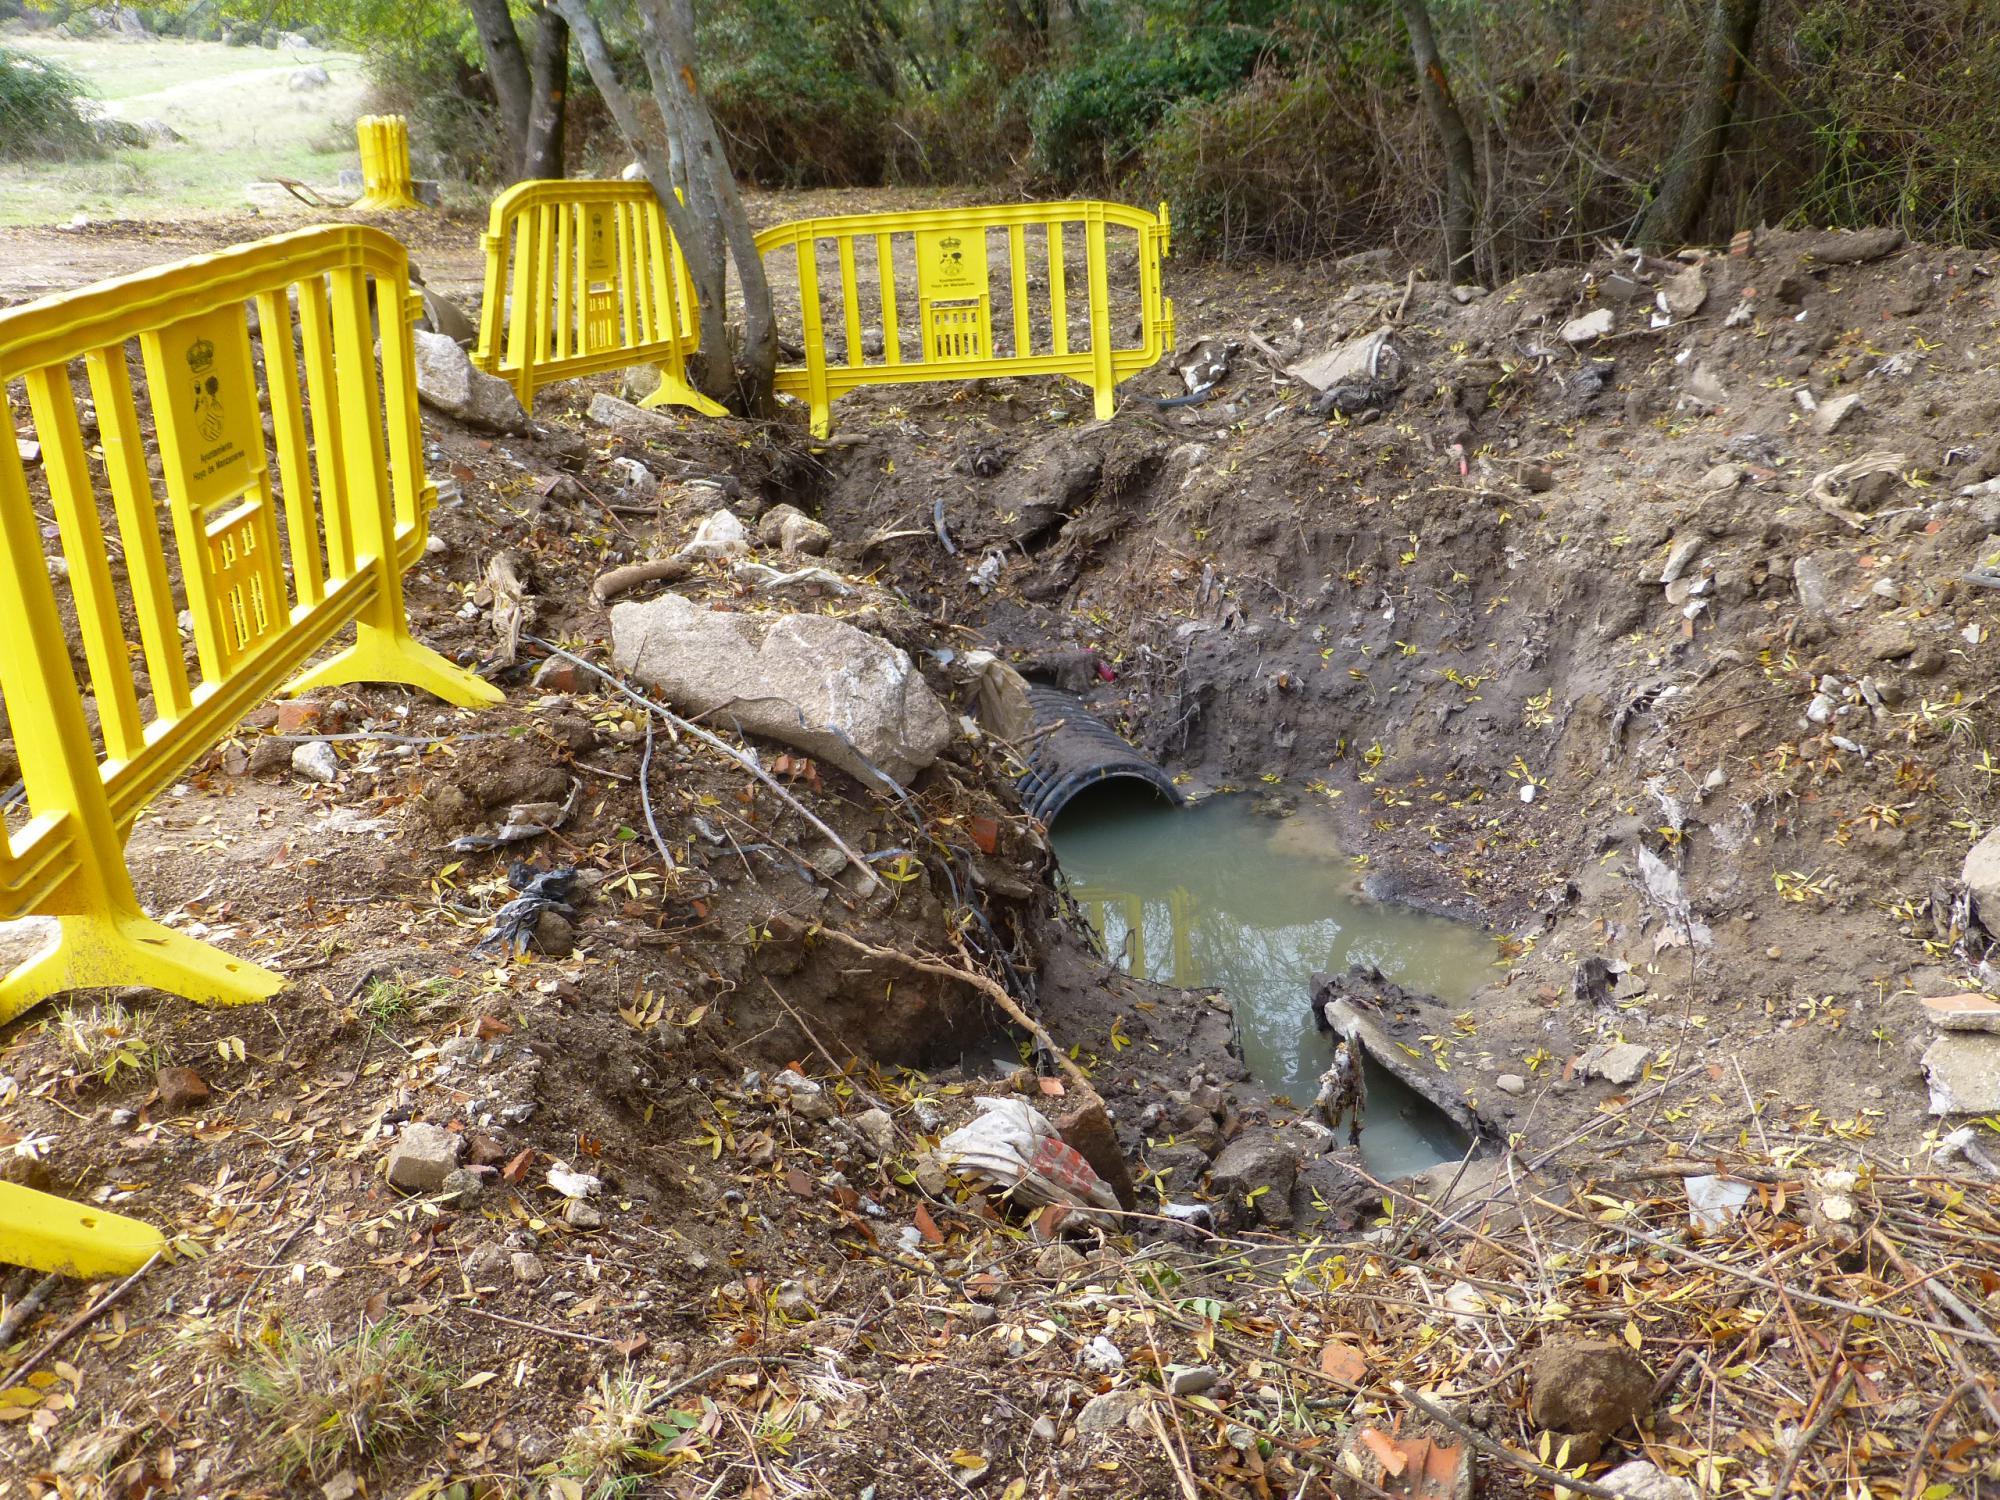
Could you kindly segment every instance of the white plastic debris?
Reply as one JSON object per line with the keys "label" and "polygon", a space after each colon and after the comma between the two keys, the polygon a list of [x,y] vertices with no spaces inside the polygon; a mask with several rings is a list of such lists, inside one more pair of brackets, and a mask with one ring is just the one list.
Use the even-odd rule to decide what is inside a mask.
{"label": "white plastic debris", "polygon": [[548,1185],[568,1199],[584,1199],[597,1195],[602,1189],[602,1181],[594,1175],[574,1171],[566,1163],[558,1161],[550,1167],[546,1178]]}
{"label": "white plastic debris", "polygon": [[1734,1214],[1751,1196],[1751,1185],[1747,1182],[1724,1179],[1716,1174],[1685,1178],[1685,1187],[1690,1207],[1690,1223],[1698,1229],[1712,1230],[1723,1228]]}
{"label": "white plastic debris", "polygon": [[1126,1360],[1114,1342],[1102,1335],[1098,1335],[1089,1341],[1080,1354],[1081,1363],[1088,1369],[1105,1374],[1114,1373],[1123,1368]]}
{"label": "white plastic debris", "polygon": [[937,1153],[953,1169],[977,1176],[1030,1206],[1054,1203],[1076,1207],[1116,1210],[1117,1197],[1079,1153],[1062,1141],[1054,1125],[1024,1100],[1011,1098],[979,1098],[980,1116],[944,1138]]}

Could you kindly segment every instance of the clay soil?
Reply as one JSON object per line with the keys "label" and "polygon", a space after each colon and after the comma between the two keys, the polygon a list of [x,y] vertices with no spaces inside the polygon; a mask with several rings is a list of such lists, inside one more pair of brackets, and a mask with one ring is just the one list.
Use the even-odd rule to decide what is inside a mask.
{"label": "clay soil", "polygon": [[[1043,382],[859,392],[836,405],[834,441],[810,441],[797,407],[763,423],[671,416],[617,432],[584,417],[595,384],[545,392],[532,438],[488,437],[425,411],[429,466],[454,484],[408,587],[416,633],[507,688],[507,704],[475,715],[375,687],[257,714],[140,819],[127,858],[149,911],[291,978],[272,1005],[208,1012],[150,992],[73,996],[0,1032],[0,1144],[7,1177],[161,1224],[174,1252],[73,1331],[117,1284],[61,1283],[0,1350],[0,1495],[1007,1496],[1404,1494],[1384,1449],[1421,1432],[1453,1447],[1483,1494],[1549,1493],[1529,1371],[1539,1351],[1585,1337],[1629,1348],[1655,1378],[1642,1415],[1576,1475],[1640,1457],[1713,1493],[1979,1494],[1992,1473],[2000,1203],[1977,1169],[1940,1160],[1919,1057],[1933,1035],[1915,1001],[1978,981],[1986,950],[1955,888],[1964,853],[2000,810],[1988,745],[1996,595],[1963,578],[2000,546],[2000,500],[1961,492],[2000,472],[1993,268],[1956,251],[1764,233],[1746,255],[1566,268],[1462,300],[1378,256],[1313,268],[1172,267],[1183,342],[1227,346],[1230,375],[1197,406],[1168,363],[1131,381],[1111,422],[1091,423],[1088,393]],[[946,656],[979,646],[1088,698],[1194,793],[1254,787],[1273,811],[1327,803],[1372,894],[1482,922],[1502,938],[1493,984],[1455,1011],[1397,993],[1382,1018],[1417,1070],[1482,1123],[1485,1151],[1424,1181],[1381,1185],[1245,1077],[1227,1050],[1227,1002],[1120,976],[1064,912],[1043,830],[1019,811],[1006,747],[967,736],[897,800],[768,743],[752,746],[798,800],[892,878],[876,891],[789,804],[591,674],[500,647],[488,564],[505,551],[526,583],[527,632],[608,667],[609,619],[588,586],[608,566],[670,551],[722,504],[750,520],[780,502],[821,518],[851,595],[792,591],[783,606],[836,612],[908,649],[955,714],[974,705]],[[931,1152],[982,1095],[1020,1089],[1055,1113],[1074,1101],[976,989],[940,966],[1005,982],[1092,1080],[1138,1185],[1135,1214],[1062,1233],[941,1172]],[[573,922],[521,957],[479,948],[516,860],[580,871]],[[1347,415],[1321,415],[1281,364],[1388,325],[1398,358]],[[444,1124],[487,1178],[477,1195],[401,1194],[383,1172],[400,1128]],[[1288,1144],[1297,1181],[1233,1190],[1210,1158],[1252,1138]],[[476,226],[447,221],[413,249],[434,285],[472,291]],[[1722,1169],[1750,1189],[1736,1219],[1690,1235],[1682,1177]],[[499,850],[450,847],[540,801],[574,802],[560,831]],[[66,237],[7,230],[23,296],[62,282]],[[291,774],[299,737],[332,734],[342,769],[330,787]],[[675,586],[719,609],[772,607],[719,569]],[[147,263],[153,230],[103,230],[109,269]],[[1588,1076],[1593,1046],[1643,1046],[1629,1082]],[[1572,347],[1563,324],[1608,305],[1616,331]],[[760,199],[760,219],[881,203]],[[550,1172],[602,1180],[579,1211]],[[656,497],[632,493],[625,458],[661,477]],[[787,1065],[820,1085],[810,1099],[772,1084]],[[357,1349],[400,1351],[357,1377]],[[1199,1201],[1211,1229],[1164,1216]]]}

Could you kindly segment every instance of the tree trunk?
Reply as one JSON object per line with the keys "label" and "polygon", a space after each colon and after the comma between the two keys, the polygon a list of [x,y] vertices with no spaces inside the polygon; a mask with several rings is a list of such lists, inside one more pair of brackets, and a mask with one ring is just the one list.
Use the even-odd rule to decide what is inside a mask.
{"label": "tree trunk", "polygon": [[531,64],[531,103],[526,122],[526,140],[520,164],[521,175],[528,179],[560,178],[566,175],[564,158],[569,39],[569,25],[552,5],[545,3],[537,7]]}
{"label": "tree trunk", "polygon": [[492,84],[507,145],[506,163],[509,173],[518,171],[526,155],[533,94],[528,63],[509,11],[508,0],[468,0],[488,74]]}
{"label": "tree trunk", "polygon": [[1653,200],[1642,215],[1635,237],[1643,247],[1659,249],[1675,249],[1692,237],[1706,208],[1718,173],[1761,16],[1761,0],[1714,0],[1700,77],[1678,141]]}
{"label": "tree trunk", "polygon": [[[645,128],[632,96],[615,72],[606,42],[585,0],[552,0],[575,34],[581,56],[622,135],[639,159],[686,260],[696,290],[703,351],[701,385],[711,395],[722,395],[733,382],[744,410],[759,413],[768,407],[777,355],[776,329],[770,291],[746,212],[695,74],[691,7],[682,0],[638,0],[641,51],[671,150],[663,150],[659,133]],[[728,350],[725,313],[729,265],[733,260],[744,301],[745,331],[741,370],[733,370]]]}
{"label": "tree trunk", "polygon": [[1456,284],[1474,279],[1474,240],[1479,214],[1479,198],[1473,142],[1454,96],[1436,42],[1424,0],[1396,0],[1409,35],[1422,95],[1444,154],[1446,170],[1446,199],[1443,229],[1448,282]]}

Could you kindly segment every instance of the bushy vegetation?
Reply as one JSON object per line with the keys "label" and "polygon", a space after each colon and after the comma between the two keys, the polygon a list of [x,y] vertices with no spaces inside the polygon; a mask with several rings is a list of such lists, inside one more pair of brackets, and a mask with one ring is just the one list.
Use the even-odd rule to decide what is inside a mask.
{"label": "bushy vegetation", "polygon": [[0,45],[0,158],[43,158],[53,155],[84,155],[99,150],[97,136],[82,103],[89,91],[81,78],[59,65]]}

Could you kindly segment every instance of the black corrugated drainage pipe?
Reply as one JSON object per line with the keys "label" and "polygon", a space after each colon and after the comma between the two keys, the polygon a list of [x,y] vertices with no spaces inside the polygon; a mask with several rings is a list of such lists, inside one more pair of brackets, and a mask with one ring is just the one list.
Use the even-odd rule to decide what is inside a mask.
{"label": "black corrugated drainage pipe", "polygon": [[1137,780],[1151,786],[1176,807],[1184,800],[1169,776],[1097,717],[1074,695],[1052,687],[1030,684],[1027,694],[1037,736],[1028,774],[1018,784],[1023,804],[1027,811],[1047,825],[1080,793],[1102,782],[1117,779]]}

